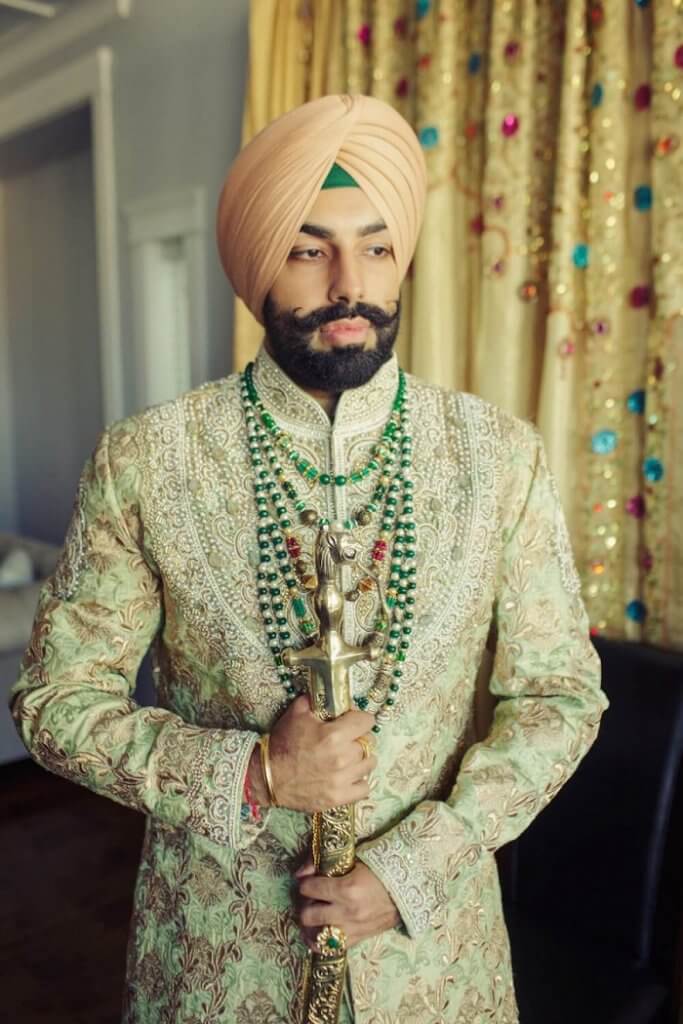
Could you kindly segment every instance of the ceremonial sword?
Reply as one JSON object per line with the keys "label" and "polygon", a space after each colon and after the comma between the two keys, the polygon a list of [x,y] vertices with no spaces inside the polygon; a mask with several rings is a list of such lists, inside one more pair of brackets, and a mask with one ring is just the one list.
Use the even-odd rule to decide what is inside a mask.
{"label": "ceremonial sword", "polygon": [[[334,523],[320,528],[315,545],[317,584],[314,593],[314,608],[320,627],[312,643],[300,650],[289,648],[282,651],[283,662],[289,669],[309,669],[309,688],[312,710],[321,720],[332,720],[352,709],[349,667],[362,660],[377,661],[385,648],[382,633],[372,633],[362,646],[348,645],[343,636],[345,598],[341,583],[342,566],[355,562],[358,549],[349,532],[339,524]],[[342,999],[347,963],[346,937],[342,929],[333,925],[326,925],[316,935],[316,951],[310,953],[306,965],[303,1024],[337,1024]],[[314,813],[312,821],[312,856],[317,873],[330,877],[346,876],[353,868],[355,861],[355,829],[354,804],[347,804]]]}

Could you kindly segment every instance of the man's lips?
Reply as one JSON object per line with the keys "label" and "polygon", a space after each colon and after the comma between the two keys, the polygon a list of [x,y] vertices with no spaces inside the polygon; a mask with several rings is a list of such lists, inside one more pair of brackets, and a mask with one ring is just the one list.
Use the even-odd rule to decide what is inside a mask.
{"label": "man's lips", "polygon": [[370,325],[364,318],[355,318],[335,321],[322,326],[319,331],[323,337],[333,343],[336,340],[343,342],[353,340],[361,340],[365,335]]}

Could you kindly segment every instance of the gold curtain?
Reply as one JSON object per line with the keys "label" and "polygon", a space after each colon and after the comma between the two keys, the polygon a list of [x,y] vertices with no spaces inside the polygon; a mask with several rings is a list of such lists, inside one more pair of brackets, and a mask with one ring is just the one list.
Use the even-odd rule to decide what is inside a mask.
{"label": "gold curtain", "polygon": [[[540,426],[566,511],[594,633],[683,648],[683,366],[683,145],[683,0],[416,0],[251,0],[249,84],[243,126],[244,142],[277,115],[304,101],[331,92],[369,93],[390,102],[415,126],[429,163],[430,185],[424,227],[403,291],[403,318],[397,349],[403,367],[434,383],[473,392]],[[235,368],[241,368],[259,345],[263,331],[238,300],[235,315]]]}

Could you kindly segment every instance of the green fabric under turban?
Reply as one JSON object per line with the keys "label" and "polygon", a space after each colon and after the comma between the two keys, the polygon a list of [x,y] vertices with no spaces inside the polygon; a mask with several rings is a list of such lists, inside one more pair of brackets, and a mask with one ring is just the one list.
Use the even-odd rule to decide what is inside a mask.
{"label": "green fabric under turban", "polygon": [[341,187],[360,187],[353,177],[335,162],[332,167],[320,190]]}

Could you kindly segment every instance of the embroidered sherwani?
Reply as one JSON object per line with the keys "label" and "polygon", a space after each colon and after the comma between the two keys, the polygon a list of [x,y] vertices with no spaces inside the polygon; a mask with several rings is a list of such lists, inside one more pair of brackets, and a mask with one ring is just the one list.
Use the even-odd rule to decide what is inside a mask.
{"label": "embroidered sherwani", "polygon": [[[15,722],[32,757],[45,768],[147,815],[130,932],[123,1016],[124,1024],[292,1024],[300,1020],[302,974],[307,951],[295,920],[293,873],[311,842],[310,816],[272,807],[255,823],[241,818],[243,781],[257,735],[271,729],[286,706],[257,601],[258,542],[253,482],[237,375],[231,375],[108,427],[85,467],[62,559],[41,595],[31,642],[12,693]],[[606,702],[557,491],[537,428],[470,394],[443,390],[407,376],[413,438],[414,519],[417,525],[417,581],[414,630],[398,702],[378,738],[370,796],[357,805],[358,855],[382,881],[400,911],[401,925],[351,948],[342,1020],[361,1024],[514,1023],[517,1013],[494,851],[520,834],[570,776],[594,740]],[[260,350],[253,379],[265,406],[292,436],[301,455],[334,476],[365,462],[389,415],[399,376],[395,356],[364,386],[341,394],[333,421]],[[331,519],[343,519],[370,498],[373,481],[365,478],[344,488],[297,482],[297,488]],[[346,637],[361,643],[377,618],[376,593],[346,605]],[[476,740],[476,681],[488,657],[495,712],[488,733]],[[151,644],[158,708],[140,708],[131,697],[141,659]],[[351,669],[354,695],[366,694],[377,668],[367,662]],[[363,552],[371,551],[376,524],[357,528]],[[312,551],[314,528],[299,530],[305,548]],[[292,636],[304,643],[290,611]]]}

